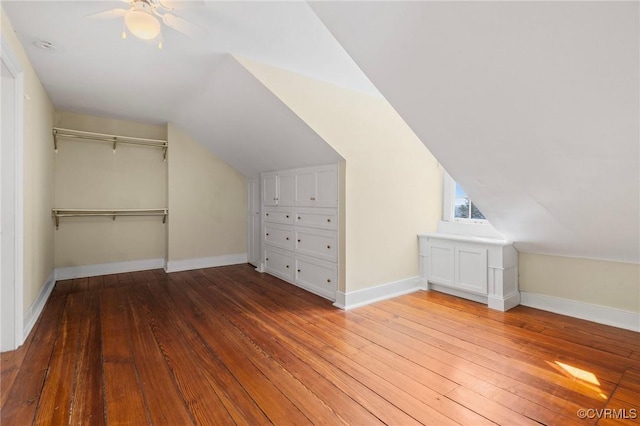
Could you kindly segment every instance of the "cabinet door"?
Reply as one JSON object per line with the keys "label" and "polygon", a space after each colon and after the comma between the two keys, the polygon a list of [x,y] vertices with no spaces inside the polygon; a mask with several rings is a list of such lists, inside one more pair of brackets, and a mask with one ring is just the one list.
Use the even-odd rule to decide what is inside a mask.
{"label": "cabinet door", "polygon": [[331,231],[307,228],[295,228],[295,251],[302,254],[330,261],[337,261],[337,235],[336,231]]}
{"label": "cabinet door", "polygon": [[260,226],[260,179],[256,177],[250,179],[248,182],[248,207],[247,216],[248,230],[247,234],[248,238],[248,262],[254,266],[257,266],[259,262],[260,250],[261,227]]}
{"label": "cabinet door", "polygon": [[320,207],[337,207],[338,201],[338,179],[337,166],[325,166],[317,169],[316,176],[316,195],[315,206]]}
{"label": "cabinet door", "polygon": [[295,177],[295,186],[296,206],[314,206],[316,202],[316,172],[312,169],[308,169],[304,170],[297,170]]}
{"label": "cabinet door", "polygon": [[293,171],[288,171],[286,172],[278,172],[278,206],[294,206],[294,175]]}
{"label": "cabinet door", "polygon": [[444,241],[438,241],[430,240],[428,244],[428,281],[438,284],[454,287],[454,244]]}
{"label": "cabinet door", "polygon": [[294,261],[292,253],[266,246],[265,249],[265,270],[269,273],[290,282],[293,282],[293,269]]}
{"label": "cabinet door", "polygon": [[289,226],[272,224],[270,223],[265,223],[265,227],[264,244],[278,247],[282,248],[286,250],[293,250],[293,228]]}
{"label": "cabinet door", "polygon": [[262,175],[262,183],[263,205],[266,206],[278,206],[278,196],[277,177],[277,173],[266,173]]}
{"label": "cabinet door", "polygon": [[296,255],[295,260],[295,284],[308,290],[331,300],[335,301],[337,285],[337,264],[328,262],[303,256]]}
{"label": "cabinet door", "polygon": [[486,248],[463,244],[456,244],[455,249],[455,287],[459,289],[484,295],[487,295],[487,252]]}

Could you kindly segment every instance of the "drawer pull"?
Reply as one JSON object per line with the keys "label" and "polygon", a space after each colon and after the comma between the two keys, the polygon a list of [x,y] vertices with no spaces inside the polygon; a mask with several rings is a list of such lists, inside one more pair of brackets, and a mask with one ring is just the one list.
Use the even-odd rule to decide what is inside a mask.
{"label": "drawer pull", "polygon": [[266,216],[269,216],[269,213],[266,213]]}
{"label": "drawer pull", "polygon": [[327,245],[327,249],[331,249],[331,246],[329,245]]}
{"label": "drawer pull", "polygon": [[331,279],[327,279],[327,282],[330,283],[331,283]]}
{"label": "drawer pull", "polygon": [[297,242],[299,243],[302,241],[299,239],[297,239]]}
{"label": "drawer pull", "polygon": [[289,268],[291,267],[288,265],[286,265],[287,270]]}
{"label": "drawer pull", "polygon": [[314,197],[310,197],[311,202],[312,201],[315,201],[317,199]]}
{"label": "drawer pull", "polygon": [[327,219],[327,222],[330,223],[331,221],[331,219]]}
{"label": "drawer pull", "polygon": [[289,218],[291,216],[287,215],[286,214],[286,218]]}
{"label": "drawer pull", "polygon": [[269,236],[269,233],[266,233],[266,236]]}
{"label": "drawer pull", "polygon": [[299,273],[302,271],[299,269],[297,269],[297,272]]}
{"label": "drawer pull", "polygon": [[296,218],[299,220],[301,220],[301,217],[299,216]]}
{"label": "drawer pull", "polygon": [[286,237],[287,242],[289,239],[289,237]]}
{"label": "drawer pull", "polygon": [[269,258],[264,259],[267,261],[269,261]]}

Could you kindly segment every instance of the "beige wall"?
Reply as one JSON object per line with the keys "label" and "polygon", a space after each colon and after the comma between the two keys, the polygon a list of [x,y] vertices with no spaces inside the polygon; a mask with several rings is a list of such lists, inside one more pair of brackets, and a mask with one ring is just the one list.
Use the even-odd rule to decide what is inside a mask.
{"label": "beige wall", "polygon": [[54,234],[51,219],[51,210],[53,203],[54,164],[51,133],[51,128],[53,124],[54,108],[13,30],[12,26],[2,10],[1,15],[2,38],[6,40],[11,49],[20,62],[24,75],[24,130],[23,134],[24,154],[24,283],[23,297],[25,313],[33,303],[53,271],[54,262],[53,253]]}
{"label": "beige wall", "polygon": [[[119,144],[114,154],[111,143],[87,140],[59,138],[58,152],[55,156],[55,208],[100,209],[130,209],[163,208],[167,206],[167,164],[163,159],[163,151],[158,148]],[[120,217],[113,221],[110,217],[94,218],[61,218],[59,230],[55,231],[55,267],[65,267],[164,258],[166,250],[166,226],[159,217]],[[166,139],[166,126],[142,123],[63,112],[56,114],[55,126],[65,128],[111,134],[156,139]]]}
{"label": "beige wall", "polygon": [[350,292],[411,277],[418,276],[417,233],[435,231],[442,212],[442,170],[432,155],[385,100],[358,93],[242,58],[237,58],[241,63],[315,131],[345,159],[345,202],[341,207],[345,209],[345,281],[341,283],[341,291]]}
{"label": "beige wall", "polygon": [[519,282],[521,291],[545,295],[623,310],[635,312],[640,312],[640,265],[631,263],[534,254],[521,252],[519,256]]}
{"label": "beige wall", "polygon": [[168,163],[168,203],[169,208],[168,261],[203,258],[246,253],[247,231],[247,190],[245,177],[215,156],[203,146],[197,143],[178,127],[170,123],[168,127],[169,152]]}

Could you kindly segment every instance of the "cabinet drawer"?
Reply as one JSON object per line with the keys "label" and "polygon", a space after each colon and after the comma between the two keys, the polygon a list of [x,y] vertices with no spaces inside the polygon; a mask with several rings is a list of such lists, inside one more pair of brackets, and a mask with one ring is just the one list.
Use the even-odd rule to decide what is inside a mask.
{"label": "cabinet drawer", "polygon": [[272,247],[265,247],[265,271],[283,279],[290,282],[293,281],[293,267],[294,263],[293,254],[290,252],[283,251]]}
{"label": "cabinet drawer", "polygon": [[289,226],[272,224],[266,223],[265,228],[264,241],[265,245],[269,245],[282,248],[288,250],[293,250],[294,245],[293,242],[293,228]]}
{"label": "cabinet drawer", "polygon": [[269,209],[265,209],[264,213],[264,218],[265,222],[287,224],[294,224],[294,214],[291,209],[273,208]]}
{"label": "cabinet drawer", "polygon": [[310,228],[299,228],[294,228],[295,238],[295,249],[296,253],[307,255],[330,261],[337,261],[337,232]]}
{"label": "cabinet drawer", "polygon": [[295,221],[295,225],[300,226],[337,230],[337,211],[334,209],[309,209],[299,208],[296,210]]}
{"label": "cabinet drawer", "polygon": [[301,287],[331,300],[335,301],[337,285],[337,264],[298,255],[295,256],[295,283]]}

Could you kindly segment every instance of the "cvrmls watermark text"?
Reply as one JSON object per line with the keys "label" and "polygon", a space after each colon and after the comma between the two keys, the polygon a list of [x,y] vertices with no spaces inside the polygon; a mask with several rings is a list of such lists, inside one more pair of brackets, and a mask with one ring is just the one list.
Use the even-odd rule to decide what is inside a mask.
{"label": "cvrmls watermark text", "polygon": [[630,409],[620,408],[622,409],[603,408],[599,409],[587,408],[580,408],[576,413],[579,418],[584,419],[625,419],[629,420],[638,418],[638,410],[634,408]]}

